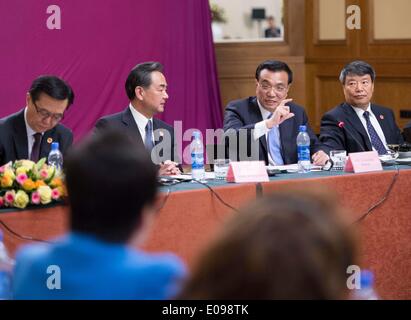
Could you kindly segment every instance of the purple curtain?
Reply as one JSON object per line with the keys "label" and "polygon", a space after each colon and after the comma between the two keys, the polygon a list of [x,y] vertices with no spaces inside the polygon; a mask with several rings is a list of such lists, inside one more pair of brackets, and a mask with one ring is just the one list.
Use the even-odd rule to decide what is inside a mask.
{"label": "purple curtain", "polygon": [[[208,128],[219,128],[222,124],[222,115],[210,21],[210,13],[208,0],[104,0],[100,1],[90,0],[15,0],[0,2],[0,104],[0,118],[21,109],[25,104],[25,96],[33,79],[42,74],[54,74],[63,78],[72,86],[75,93],[75,103],[67,112],[63,123],[74,131],[76,141],[91,129],[98,118],[124,109],[128,103],[124,87],[125,80],[132,67],[143,61],[160,61],[165,67],[164,72],[169,85],[169,99],[164,112],[158,117],[171,124],[178,119],[182,121],[183,129],[197,128],[204,132]],[[61,10],[61,29],[51,31],[47,26],[47,21],[55,11],[47,14],[47,8],[52,4],[58,5]]]}

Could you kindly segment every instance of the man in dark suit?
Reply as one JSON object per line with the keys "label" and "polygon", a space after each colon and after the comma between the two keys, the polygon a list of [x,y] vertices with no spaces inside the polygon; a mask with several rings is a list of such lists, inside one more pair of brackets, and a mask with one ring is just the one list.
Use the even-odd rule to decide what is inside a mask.
{"label": "man in dark suit", "polygon": [[58,123],[63,119],[66,109],[73,103],[74,98],[74,94],[70,86],[60,78],[53,76],[39,76],[32,84],[26,98],[26,107],[18,112],[0,120],[0,165],[13,161],[21,159],[29,159],[35,161],[47,156],[50,151],[52,142],[59,142],[60,151],[64,154],[71,145],[73,140],[73,136],[71,130]]}
{"label": "man in dark suit", "polygon": [[409,122],[404,128],[403,132],[403,136],[406,142],[411,143],[411,122]]}
{"label": "man in dark suit", "polygon": [[303,108],[291,102],[293,99],[286,99],[293,77],[292,71],[285,62],[269,60],[258,65],[256,72],[256,96],[230,102],[225,109],[224,124],[224,130],[228,135],[231,130],[240,133],[246,131],[247,139],[247,150],[241,150],[241,138],[239,134],[240,146],[238,151],[240,158],[251,151],[251,145],[258,143],[259,152],[258,157],[267,164],[277,165],[298,163],[296,139],[301,125],[306,126],[310,139],[310,147],[314,165],[324,165],[329,158],[322,148],[316,136],[308,124],[308,118]]}
{"label": "man in dark suit", "polygon": [[395,118],[393,110],[370,103],[374,91],[375,71],[368,63],[361,61],[354,61],[345,66],[340,75],[340,81],[343,87],[344,96],[346,101],[326,113],[322,118],[320,140],[328,150],[345,150],[349,153],[375,150],[380,154],[385,154],[389,144],[401,144],[403,140],[400,130],[396,124]]}
{"label": "man in dark suit", "polygon": [[281,37],[281,29],[276,26],[274,16],[269,16],[267,19],[268,26],[269,27],[264,30],[265,38],[274,38]]}
{"label": "man in dark suit", "polygon": [[133,139],[145,146],[146,150],[150,152],[152,161],[160,166],[159,171],[159,175],[171,175],[180,173],[180,168],[175,161],[178,161],[173,127],[158,119],[152,117],[156,114],[164,111],[164,106],[168,98],[167,89],[167,82],[162,72],[163,66],[158,62],[145,62],[138,65],[132,69],[126,81],[125,87],[130,103],[123,111],[112,115],[106,116],[98,120],[95,126],[96,131],[111,128],[125,132]]}

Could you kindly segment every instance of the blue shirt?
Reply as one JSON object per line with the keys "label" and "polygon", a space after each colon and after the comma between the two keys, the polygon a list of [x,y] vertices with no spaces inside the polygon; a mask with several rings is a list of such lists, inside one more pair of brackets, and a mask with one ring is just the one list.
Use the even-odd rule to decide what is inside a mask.
{"label": "blue shirt", "polygon": [[[78,233],[71,233],[52,244],[31,245],[23,248],[16,256],[16,266],[14,271],[13,288],[15,299],[165,299],[172,298],[178,291],[186,272],[184,265],[177,257],[171,254],[149,254],[124,245],[105,242],[91,236]],[[52,289],[59,285],[56,280],[60,273],[61,289]],[[52,266],[48,274],[47,269]],[[57,267],[60,272],[55,272]]]}

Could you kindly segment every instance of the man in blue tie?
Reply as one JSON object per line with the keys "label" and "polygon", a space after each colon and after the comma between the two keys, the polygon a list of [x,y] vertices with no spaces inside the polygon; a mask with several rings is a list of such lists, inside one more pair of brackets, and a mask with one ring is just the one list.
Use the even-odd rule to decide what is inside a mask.
{"label": "man in blue tie", "polygon": [[321,131],[320,140],[328,150],[345,150],[349,153],[376,150],[380,156],[385,154],[389,144],[400,144],[404,141],[400,130],[396,124],[394,113],[391,109],[379,106],[371,103],[374,90],[374,85],[376,74],[372,66],[363,61],[353,61],[345,66],[341,72],[339,79],[342,85],[345,98],[345,102],[341,104],[324,114],[321,123]]}
{"label": "man in blue tie", "polygon": [[[299,125],[306,125],[311,142],[310,147],[314,165],[324,165],[329,158],[322,148],[316,136],[308,124],[308,119],[304,108],[293,103],[291,99],[287,99],[288,92],[293,80],[293,73],[287,64],[281,61],[267,60],[260,64],[256,70],[256,96],[230,102],[225,109],[224,122],[224,131],[228,134],[233,131],[239,133],[243,130],[247,130],[247,146],[244,151],[240,142],[238,154],[240,160],[250,153],[252,144],[258,143],[258,159],[263,161],[267,164],[273,165],[292,164],[298,162],[296,139],[299,132]],[[241,139],[241,133],[238,138]]]}
{"label": "man in blue tie", "polygon": [[158,62],[147,62],[136,65],[130,72],[125,84],[126,93],[131,103],[122,112],[104,117],[98,120],[95,126],[97,131],[112,128],[123,131],[139,143],[144,144],[146,149],[151,155],[152,161],[159,166],[159,175],[170,175],[179,174],[181,169],[175,161],[178,161],[173,127],[158,119],[154,118],[155,115],[164,111],[165,104],[168,99],[167,88],[167,83],[163,71],[163,66]]}

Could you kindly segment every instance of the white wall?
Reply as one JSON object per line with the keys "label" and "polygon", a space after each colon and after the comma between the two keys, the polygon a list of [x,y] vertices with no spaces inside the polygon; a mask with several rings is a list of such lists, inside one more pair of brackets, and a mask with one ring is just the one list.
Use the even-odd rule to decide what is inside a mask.
{"label": "white wall", "polygon": [[[222,25],[222,37],[230,39],[251,39],[262,38],[261,33],[259,36],[257,22],[251,20],[251,16],[252,8],[265,8],[266,16],[274,15],[277,26],[282,28],[282,12],[283,0],[210,0],[210,3],[215,3],[225,9],[225,16],[228,22]],[[262,32],[267,26],[266,21],[262,21],[261,26]],[[219,40],[216,34],[214,34],[214,39]]]}

